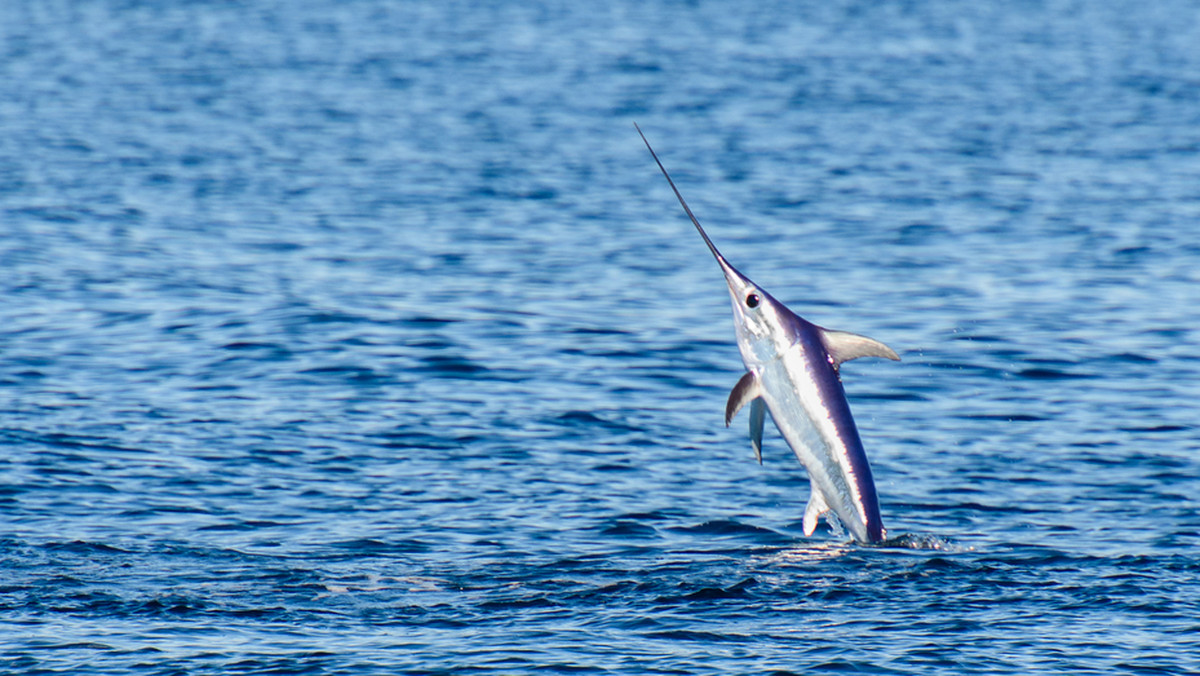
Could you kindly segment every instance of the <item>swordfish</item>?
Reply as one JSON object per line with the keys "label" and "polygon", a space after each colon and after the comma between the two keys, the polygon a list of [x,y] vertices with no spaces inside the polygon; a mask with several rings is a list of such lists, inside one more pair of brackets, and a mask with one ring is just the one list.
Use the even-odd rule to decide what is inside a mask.
{"label": "swordfish", "polygon": [[846,361],[866,356],[900,360],[890,347],[866,336],[823,328],[798,316],[729,264],[707,235],[639,127],[635,127],[679,201],[723,271],[731,296],[738,346],[747,371],[732,389],[724,412],[727,427],[739,410],[749,403],[750,440],[759,463],[765,414],[768,410],[777,428],[808,473],[811,494],[802,520],[805,536],[813,534],[819,517],[832,512],[859,543],[878,543],[886,537],[872,473],[841,383],[839,366]]}

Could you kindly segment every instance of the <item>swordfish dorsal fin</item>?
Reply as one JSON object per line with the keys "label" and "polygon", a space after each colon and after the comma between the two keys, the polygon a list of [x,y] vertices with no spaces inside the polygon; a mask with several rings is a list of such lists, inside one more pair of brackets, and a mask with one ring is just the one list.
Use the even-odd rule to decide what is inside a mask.
{"label": "swordfish dorsal fin", "polygon": [[820,328],[821,339],[835,369],[839,368],[841,363],[862,357],[879,357],[899,361],[900,357],[889,347],[881,342],[865,336],[848,332]]}

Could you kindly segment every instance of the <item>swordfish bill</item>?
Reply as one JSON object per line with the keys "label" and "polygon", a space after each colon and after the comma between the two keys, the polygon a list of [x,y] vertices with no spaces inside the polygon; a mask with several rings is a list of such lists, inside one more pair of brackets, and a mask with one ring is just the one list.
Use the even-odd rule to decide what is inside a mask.
{"label": "swordfish bill", "polygon": [[768,410],[774,423],[808,473],[811,493],[802,522],[805,536],[813,534],[819,517],[832,512],[859,543],[875,543],[886,538],[873,476],[840,379],[839,366],[846,361],[865,356],[900,359],[890,347],[865,336],[823,328],[800,317],[728,263],[701,226],[636,122],[635,127],[686,213],[722,269],[731,297],[738,347],[747,370],[731,391],[725,410],[726,426],[746,404],[750,405],[749,420],[751,445],[760,464],[764,418]]}

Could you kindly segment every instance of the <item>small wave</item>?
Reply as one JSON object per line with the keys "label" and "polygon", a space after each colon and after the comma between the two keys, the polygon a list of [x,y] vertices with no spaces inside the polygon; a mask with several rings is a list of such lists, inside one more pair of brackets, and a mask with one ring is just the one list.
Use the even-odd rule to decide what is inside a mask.
{"label": "small wave", "polygon": [[69,542],[51,542],[43,545],[47,551],[66,552],[85,555],[104,554],[126,554],[130,553],[128,550],[122,549],[111,545],[74,540]]}
{"label": "small wave", "polygon": [[419,315],[402,319],[400,322],[405,325],[417,327],[441,326],[457,322],[457,319]]}
{"label": "small wave", "polygon": [[569,426],[590,426],[594,425],[621,431],[644,431],[640,428],[600,417],[589,411],[581,410],[571,410],[561,414],[552,420],[556,423]]}
{"label": "small wave", "polygon": [[1039,380],[1055,380],[1076,379],[1093,378],[1097,376],[1090,374],[1073,373],[1058,369],[1042,367],[1035,367],[1022,370],[1016,373],[1017,377]]}
{"label": "small wave", "polygon": [[453,356],[432,355],[422,358],[426,365],[416,370],[439,377],[448,378],[464,378],[469,379],[489,373],[490,369],[463,357]]}
{"label": "small wave", "polygon": [[609,463],[605,464],[597,465],[591,468],[591,471],[598,472],[626,472],[637,471],[641,468],[631,464],[615,463]]}
{"label": "small wave", "polygon": [[502,599],[482,602],[479,606],[481,609],[493,611],[497,610],[516,609],[550,607],[555,607],[561,605],[557,602],[544,596],[536,596],[527,598],[520,598]]}
{"label": "small wave", "polygon": [[357,383],[374,383],[387,384],[392,382],[391,377],[380,373],[367,366],[345,365],[334,365],[304,369],[298,372],[305,375],[342,377],[349,381]]}
{"label": "small wave", "polygon": [[414,449],[437,450],[456,448],[462,445],[462,440],[421,432],[414,432],[402,429],[392,432],[379,433],[373,436],[377,439],[376,443],[384,448],[397,449]]}
{"label": "small wave", "polygon": [[293,353],[282,345],[270,342],[244,341],[236,341],[221,346],[222,350],[239,354],[260,356],[268,360],[283,360],[291,357]]}
{"label": "small wave", "polygon": [[752,638],[743,634],[724,634],[711,632],[688,630],[672,630],[670,631],[655,631],[644,634],[645,638],[673,641],[690,641],[708,644],[715,643],[742,642],[750,642]]}
{"label": "small wave", "polygon": [[612,537],[632,537],[641,538],[654,537],[658,535],[657,531],[654,527],[639,523],[621,520],[604,528],[601,532],[602,535]]}
{"label": "small wave", "polygon": [[965,414],[958,416],[965,419],[984,420],[994,420],[1010,422],[1035,422],[1047,420],[1050,418],[1031,414],[1014,414],[999,413],[997,414]]}
{"label": "small wave", "polygon": [[756,578],[750,577],[728,587],[705,587],[678,595],[662,596],[656,599],[657,603],[669,604],[699,602],[744,598],[747,594],[746,590],[758,584]]}
{"label": "small wave", "polygon": [[416,553],[430,551],[432,547],[429,543],[415,538],[397,541],[384,541],[372,538],[361,538],[330,543],[332,547],[351,552],[358,555],[377,556],[386,555]]}
{"label": "small wave", "polygon": [[750,536],[757,539],[786,540],[791,540],[779,532],[767,528],[746,524],[732,520],[714,520],[691,526],[685,526],[673,527],[669,529],[674,532],[710,536]]}
{"label": "small wave", "polygon": [[568,333],[574,334],[591,335],[615,335],[622,336],[633,335],[628,331],[600,326],[587,326],[585,327],[578,327],[570,329]]}
{"label": "small wave", "polygon": [[946,538],[931,534],[905,533],[869,546],[876,548],[885,549],[902,549],[959,552],[974,551],[973,547],[959,545]]}
{"label": "small wave", "polygon": [[641,521],[660,521],[672,519],[682,515],[673,510],[656,510],[649,512],[634,512],[622,514],[617,518]]}

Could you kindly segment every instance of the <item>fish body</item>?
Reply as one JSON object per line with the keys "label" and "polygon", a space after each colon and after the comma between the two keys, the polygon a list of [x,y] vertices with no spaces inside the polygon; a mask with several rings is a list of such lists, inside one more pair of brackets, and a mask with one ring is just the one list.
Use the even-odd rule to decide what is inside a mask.
{"label": "fish body", "polygon": [[684,209],[723,270],[731,298],[738,345],[746,370],[729,395],[725,416],[727,426],[741,408],[750,403],[749,425],[752,446],[761,464],[761,440],[766,411],[809,475],[811,493],[802,524],[806,535],[813,533],[819,517],[831,511],[859,543],[875,543],[886,537],[871,469],[846,398],[839,372],[840,363],[860,357],[873,356],[899,360],[895,352],[883,343],[857,334],[823,328],[800,317],[728,263],[704,231],[639,128],[639,133]]}

